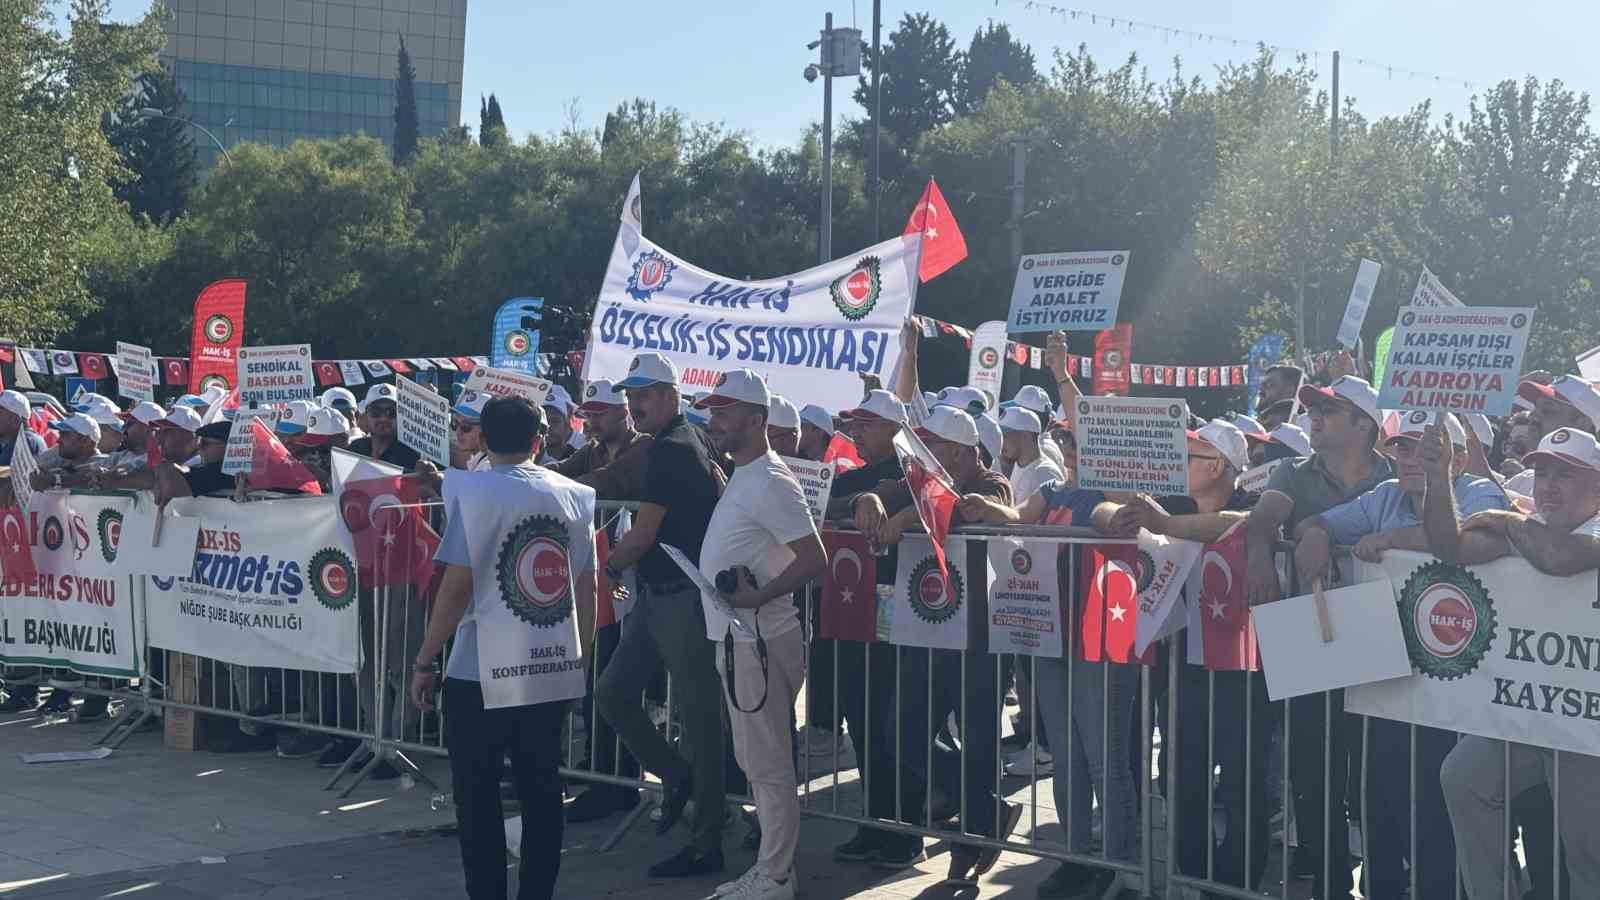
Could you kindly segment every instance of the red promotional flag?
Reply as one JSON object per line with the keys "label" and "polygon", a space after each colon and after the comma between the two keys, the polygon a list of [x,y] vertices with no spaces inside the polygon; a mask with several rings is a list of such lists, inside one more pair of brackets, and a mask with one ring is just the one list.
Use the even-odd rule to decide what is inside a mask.
{"label": "red promotional flag", "polygon": [[337,362],[331,361],[314,361],[314,370],[319,386],[324,387],[342,386],[344,382],[343,374]]}
{"label": "red promotional flag", "polygon": [[22,584],[37,582],[38,575],[33,559],[24,515],[18,506],[0,508],[0,579],[13,591]]}
{"label": "red promotional flag", "polygon": [[865,536],[858,533],[823,530],[822,537],[829,564],[823,580],[821,596],[820,635],[823,639],[875,643],[877,621],[876,598],[876,557],[872,554]]}
{"label": "red promotional flag", "polygon": [[922,195],[907,221],[903,234],[923,234],[919,270],[920,282],[926,282],[938,276],[967,257],[966,243],[953,214],[934,179],[930,179]]}
{"label": "red promotional flag", "polygon": [[187,359],[171,357],[161,358],[160,363],[163,383],[170,386],[174,385],[187,387],[189,380],[189,368]]}
{"label": "red promotional flag", "polygon": [[200,292],[194,307],[188,392],[197,394],[216,383],[228,388],[236,387],[237,371],[236,354],[242,343],[247,283],[242,279],[224,279],[212,283]]}
{"label": "red promotional flag", "polygon": [[459,371],[466,373],[472,373],[478,366],[472,358],[463,356],[464,357],[454,357],[450,360],[457,365]]}
{"label": "red promotional flag", "polygon": [[951,485],[948,476],[931,452],[915,434],[909,431],[903,431],[894,438],[894,446],[898,455],[922,525],[931,539],[942,577],[949,578],[944,545],[947,541],[953,515],[959,496]]}
{"label": "red promotional flag", "polygon": [[1247,561],[1244,523],[1238,523],[1214,543],[1206,546],[1201,558],[1199,576],[1201,584],[1197,611],[1200,623],[1205,668],[1215,671],[1259,671],[1260,664],[1254,629],[1245,595],[1243,575]]}
{"label": "red promotional flag", "polygon": [[1134,658],[1134,646],[1137,630],[1139,548],[1131,545],[1094,545],[1084,549],[1080,593],[1083,599],[1079,635],[1079,651],[1082,659],[1091,662],[1107,661],[1118,663],[1140,662],[1146,664],[1153,663],[1154,645],[1148,650],[1144,659]]}
{"label": "red promotional flag", "polygon": [[78,355],[79,371],[82,376],[94,380],[106,379],[109,375],[106,359],[103,355],[91,353],[82,353]]}
{"label": "red promotional flag", "polygon": [[297,491],[301,493],[321,495],[322,491],[317,478],[307,467],[293,457],[286,447],[269,431],[259,418],[253,418],[251,422],[252,432],[252,458],[249,482],[252,489]]}
{"label": "red promotional flag", "polygon": [[1127,396],[1131,391],[1131,376],[1129,370],[1133,329],[1132,323],[1122,323],[1097,333],[1095,340],[1095,361],[1092,388],[1092,394]]}
{"label": "red promotional flag", "polygon": [[835,432],[826,448],[821,462],[834,465],[836,474],[850,469],[863,467],[865,464],[852,440],[842,432]]}

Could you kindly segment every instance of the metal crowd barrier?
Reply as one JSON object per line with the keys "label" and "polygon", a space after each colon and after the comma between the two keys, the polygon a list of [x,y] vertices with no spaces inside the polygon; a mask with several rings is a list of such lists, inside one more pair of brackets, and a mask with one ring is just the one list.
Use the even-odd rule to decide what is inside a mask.
{"label": "metal crowd barrier", "polygon": [[[1359,807],[1361,873],[1355,884],[1362,896],[1372,897],[1369,866],[1374,848],[1370,813],[1391,798],[1370,796],[1370,720],[1336,709],[1334,693],[1269,704],[1261,672],[1205,673],[1204,872],[1182,871],[1183,840],[1199,817],[1182,800],[1184,704],[1185,662],[1184,631],[1165,641],[1165,661],[1138,667],[1134,740],[1127,760],[1111,760],[1111,678],[1101,677],[1100,776],[1088,775],[1102,829],[1114,812],[1105,803],[1113,761],[1132,767],[1139,848],[1132,859],[1112,859],[1102,840],[1099,851],[1075,852],[1071,811],[1058,810],[1061,838],[1045,835],[1036,764],[1025,779],[1004,772],[1003,726],[993,722],[996,821],[1005,823],[1008,803],[1024,804],[1017,837],[968,831],[968,735],[988,741],[991,726],[970,721],[968,685],[974,665],[995,665],[994,708],[1006,716],[1007,668],[1027,673],[1029,745],[1039,741],[1038,657],[837,641],[814,642],[816,592],[808,591],[799,609],[809,670],[820,648],[831,666],[828,728],[836,735],[831,764],[815,772],[811,755],[799,747],[796,761],[803,816],[1116,871],[1140,897],[1184,897],[1184,888],[1232,898],[1303,898],[1311,887],[1292,870],[1289,836],[1294,813],[1294,713],[1306,709],[1321,720],[1321,802],[1333,828],[1320,828],[1321,882],[1333,882],[1334,843],[1349,840],[1337,813],[1340,795]],[[425,633],[430,607],[410,587],[361,590],[362,670],[358,676],[231,665],[210,659],[180,671],[176,653],[149,646],[147,629],[139,622],[146,674],[122,688],[74,687],[74,692],[105,695],[132,703],[95,742],[119,746],[155,710],[181,710],[237,721],[245,729],[282,728],[362,742],[373,754],[341,790],[345,797],[383,762],[391,762],[432,787],[434,782],[408,755],[447,757],[444,706],[424,715],[407,698],[411,661]],[[626,765],[627,751],[590,702],[574,705],[566,730],[563,775],[572,782],[650,790],[657,786]],[[1120,543],[1078,528],[965,528],[951,535],[964,549],[1000,536],[1058,544],[1069,554],[1064,590],[1076,585],[1083,547]],[[1073,746],[1074,679],[1090,676],[1098,665],[1075,660],[1076,604],[1067,603],[1063,623],[1067,748],[1050,746],[1056,778],[1066,778],[1065,797],[1082,788]],[[1243,769],[1220,769],[1218,755],[1236,745],[1238,734],[1218,731],[1218,677],[1243,682]],[[1600,885],[1567,885],[1563,875],[1560,830],[1560,752],[1556,753],[1549,854],[1552,897],[1600,896]],[[906,809],[908,707],[920,701],[922,800],[918,809]],[[1418,727],[1408,724],[1408,847],[1417,848],[1419,829],[1450,829],[1449,821],[1418,822],[1416,802]],[[861,691],[862,735],[849,734],[857,766],[840,765],[841,691]],[[1507,796],[1502,836],[1509,855],[1517,841],[1524,870],[1539,865],[1527,843],[1529,822],[1513,823],[1514,798]],[[959,655],[958,708],[935,707],[935,660],[947,666]],[[677,699],[663,674],[664,691],[645,699],[660,730],[673,737]],[[1219,830],[1231,841],[1236,827],[1243,833],[1241,867],[1226,881],[1219,869]],[[873,812],[870,788],[886,761],[893,772],[893,813]],[[1243,795],[1243,823],[1218,822],[1219,790]],[[914,698],[903,689],[903,675],[919,656],[928,668],[926,690]],[[860,684],[841,685],[841,653],[861,648]],[[936,785],[949,783],[951,766],[960,768],[956,808],[935,805]],[[1260,790],[1278,793],[1279,835],[1256,819],[1267,812]],[[1280,855],[1277,886],[1252,871],[1275,845]],[[885,680],[872,678],[874,664],[894,667],[893,709],[883,709]],[[609,850],[650,807],[640,802],[602,845]],[[1505,867],[1503,900],[1523,896],[1514,856]],[[1360,749],[1348,748],[1342,762],[1332,734],[1360,728]],[[1410,898],[1436,900],[1420,891],[1418,861],[1412,858],[1408,876]],[[1360,768],[1345,793],[1335,785],[1341,762]],[[1279,545],[1287,585],[1294,583],[1292,546]],[[354,769],[359,754],[351,755],[326,786],[332,790]],[[1164,859],[1156,859],[1156,808],[1162,809]],[[893,716],[894,748],[883,747],[883,716]],[[608,525],[625,504],[605,503],[598,524]],[[1511,744],[1504,744],[1504,786],[1510,784]],[[953,730],[936,717],[948,711],[957,719]],[[730,804],[751,804],[750,795],[731,794]],[[1453,896],[1466,896],[1457,872]],[[438,503],[416,504],[432,516]],[[599,668],[591,665],[589,699]],[[1258,759],[1271,777],[1256,777]],[[853,784],[860,802],[844,799]],[[609,735],[606,764],[599,743]],[[1155,674],[1165,664],[1164,690]],[[593,659],[602,655],[597,634]],[[724,702],[720,695],[695,702]]]}

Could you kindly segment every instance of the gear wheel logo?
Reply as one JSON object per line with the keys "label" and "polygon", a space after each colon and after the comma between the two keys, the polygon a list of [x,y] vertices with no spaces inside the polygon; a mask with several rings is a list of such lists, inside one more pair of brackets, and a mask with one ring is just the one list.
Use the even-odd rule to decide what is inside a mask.
{"label": "gear wheel logo", "polygon": [[1412,663],[1422,675],[1439,680],[1456,680],[1474,671],[1491,648],[1497,631],[1497,621],[1492,599],[1482,584],[1472,573],[1458,566],[1436,561],[1419,567],[1407,579],[1399,594],[1398,604],[1402,629]]}
{"label": "gear wheel logo", "polygon": [[961,609],[964,582],[958,567],[952,563],[947,563],[948,579],[941,574],[936,557],[929,555],[913,568],[907,583],[907,596],[913,612],[921,619],[932,624],[944,623],[957,615]]}
{"label": "gear wheel logo", "polygon": [[551,516],[529,516],[513,528],[502,544],[497,563],[497,577],[503,601],[518,618],[538,628],[552,627],[567,619],[572,612],[573,603],[567,528]]}
{"label": "gear wheel logo", "polygon": [[310,587],[318,602],[328,609],[337,611],[348,607],[357,595],[357,582],[354,576],[355,568],[348,556],[340,550],[333,548],[326,548],[313,555],[307,565]]}
{"label": "gear wheel logo", "polygon": [[97,520],[97,531],[100,541],[101,553],[106,563],[113,563],[116,559],[119,547],[124,516],[120,511],[108,508],[101,511]]}

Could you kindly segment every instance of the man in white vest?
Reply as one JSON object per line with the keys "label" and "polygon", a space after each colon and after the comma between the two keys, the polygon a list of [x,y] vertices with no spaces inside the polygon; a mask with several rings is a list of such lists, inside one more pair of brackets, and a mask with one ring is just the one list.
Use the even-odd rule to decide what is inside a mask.
{"label": "man in white vest", "polygon": [[448,525],[436,558],[447,565],[424,642],[415,659],[410,695],[420,709],[434,709],[441,651],[452,632],[456,637],[444,671],[443,695],[449,711],[445,724],[467,897],[473,900],[502,900],[507,896],[504,820],[498,787],[504,759],[509,755],[524,822],[520,855],[518,900],[547,900],[553,896],[561,857],[563,826],[560,735],[570,701],[585,694],[585,660],[592,635],[595,603],[594,490],[533,464],[546,432],[541,410],[523,398],[494,398],[484,405],[479,423],[490,466],[482,471],[449,470],[443,483]]}
{"label": "man in white vest", "polygon": [[[777,401],[756,372],[742,369],[725,373],[717,387],[695,405],[710,410],[709,433],[719,449],[730,456],[736,466],[713,512],[699,558],[700,572],[717,587],[717,596],[703,596],[708,638],[722,645],[719,668],[724,681],[736,759],[749,781],[762,830],[757,863],[740,878],[717,887],[716,896],[744,900],[791,900],[795,895],[794,855],[799,836],[800,816],[789,726],[795,701],[805,676],[805,650],[801,624],[790,595],[823,573],[827,558],[798,481],[768,444],[768,405]],[[726,615],[730,606],[738,622]]]}

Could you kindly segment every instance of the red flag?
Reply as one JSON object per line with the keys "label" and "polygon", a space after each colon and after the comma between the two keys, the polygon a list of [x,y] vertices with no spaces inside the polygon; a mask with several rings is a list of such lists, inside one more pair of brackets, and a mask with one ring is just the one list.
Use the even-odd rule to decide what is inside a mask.
{"label": "red flag", "polygon": [[1206,546],[1200,561],[1200,588],[1198,604],[1205,668],[1216,671],[1259,671],[1260,665],[1255,633],[1244,591],[1244,574],[1247,561],[1244,524],[1240,522],[1214,543]]}
{"label": "red flag", "polygon": [[1030,354],[1030,349],[1029,345],[1017,342],[1008,342],[1007,347],[1007,353],[1010,360],[1019,366],[1023,366],[1027,365]]}
{"label": "red flag", "polygon": [[863,467],[865,464],[852,440],[842,432],[835,432],[826,448],[821,462],[828,464],[832,464],[836,474],[850,469]]}
{"label": "red flag", "polygon": [[337,362],[331,361],[314,361],[314,368],[317,381],[320,387],[342,386],[344,383],[343,374]]}
{"label": "red flag", "polygon": [[43,404],[32,407],[28,423],[28,428],[41,436],[47,447],[55,447],[59,438],[59,433],[50,427],[51,423],[62,418],[53,407]]}
{"label": "red flag", "polygon": [[402,359],[388,359],[383,361],[397,374],[408,374],[414,369],[409,363]]}
{"label": "red flag", "polygon": [[582,372],[585,361],[585,351],[581,350],[573,350],[567,352],[566,358],[570,370],[574,373]]}
{"label": "red flag", "polygon": [[249,482],[252,489],[269,490],[289,490],[307,494],[321,495],[322,491],[317,478],[307,467],[294,458],[285,446],[266,427],[259,418],[252,418],[252,458]]}
{"label": "red flag", "polygon": [[454,357],[450,360],[457,365],[459,371],[466,373],[471,373],[478,367],[474,360],[470,357]]}
{"label": "red flag", "polygon": [[0,363],[11,364],[15,363],[15,347],[10,345],[0,346]]}
{"label": "red flag", "polygon": [[1131,391],[1131,379],[1129,368],[1133,335],[1132,323],[1122,323],[1097,333],[1095,340],[1095,361],[1092,388],[1092,394],[1127,396]]}
{"label": "red flag", "polygon": [[953,214],[945,200],[934,179],[930,179],[922,195],[907,221],[903,235],[922,233],[922,243],[919,270],[920,282],[926,282],[938,276],[967,257],[966,243]]}
{"label": "red flag", "polygon": [[1148,649],[1144,659],[1135,658],[1133,653],[1137,629],[1139,551],[1137,545],[1094,545],[1084,549],[1080,593],[1083,598],[1079,636],[1079,651],[1082,659],[1091,662],[1107,661],[1118,663],[1138,662],[1150,665],[1154,660],[1154,646]]}
{"label": "red flag", "polygon": [[214,383],[233,388],[237,377],[236,353],[242,344],[246,291],[246,282],[242,279],[224,279],[212,283],[200,292],[194,307],[191,343],[191,361],[188,388],[189,393],[199,393]]}
{"label": "red flag", "polygon": [[109,374],[106,359],[103,355],[91,353],[78,353],[79,372],[82,376],[94,380],[106,379]]}
{"label": "red flag", "polygon": [[821,596],[820,636],[824,639],[875,642],[877,621],[876,598],[876,557],[872,554],[865,536],[858,533],[823,530],[822,537],[829,564],[823,580]]}
{"label": "red flag", "polygon": [[419,515],[416,481],[399,474],[346,482],[339,498],[341,514],[353,538],[360,572],[367,584],[378,587],[408,583],[425,586],[432,574],[432,555],[439,542],[438,536]]}
{"label": "red flag", "polygon": [[949,578],[944,545],[947,541],[953,515],[959,496],[952,486],[946,473],[931,452],[914,433],[903,431],[894,438],[894,445],[899,458],[922,525],[931,539],[942,577]]}
{"label": "red flag", "polygon": [[22,511],[16,506],[0,508],[0,578],[10,589],[15,590],[23,584],[36,582],[38,577],[32,555],[27,526]]}
{"label": "red flag", "polygon": [[161,359],[161,365],[163,384],[171,385],[187,386],[189,379],[189,371],[188,360],[181,358],[167,357]]}

